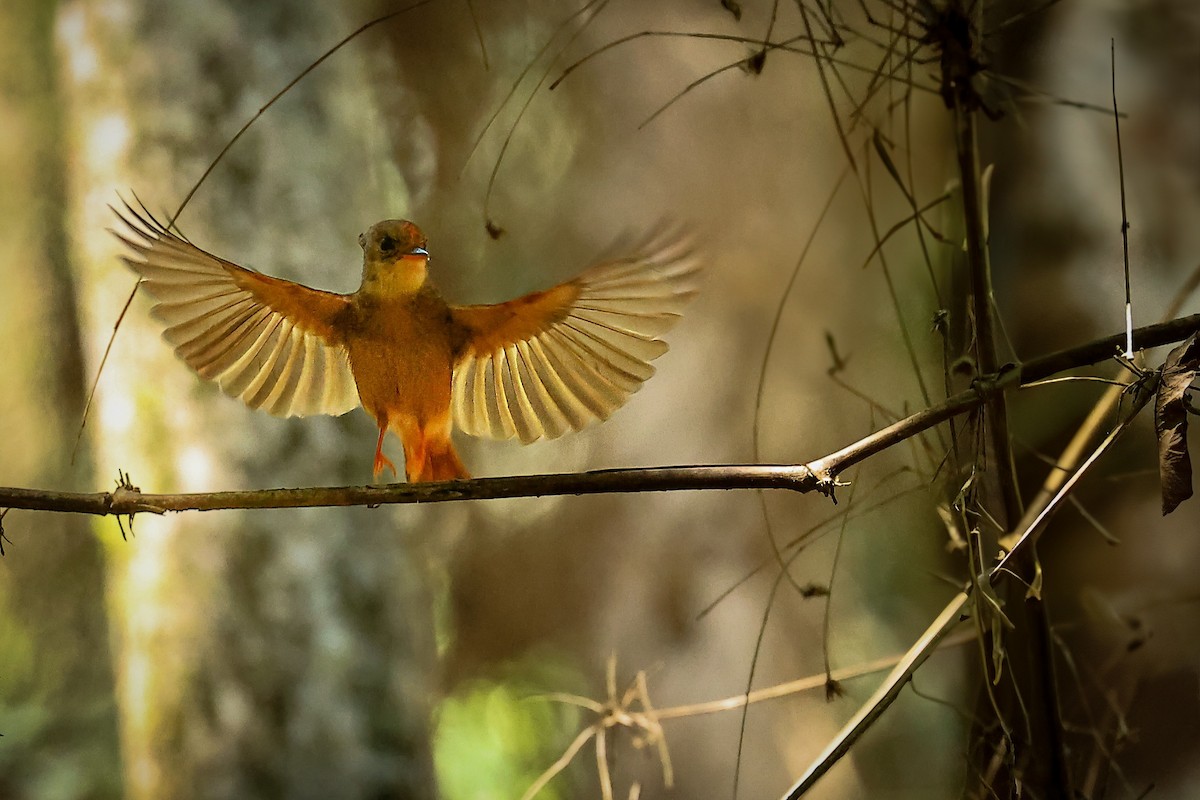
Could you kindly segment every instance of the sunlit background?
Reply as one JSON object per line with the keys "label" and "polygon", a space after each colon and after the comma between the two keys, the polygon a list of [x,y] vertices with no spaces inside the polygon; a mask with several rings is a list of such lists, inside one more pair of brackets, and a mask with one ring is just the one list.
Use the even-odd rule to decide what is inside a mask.
{"label": "sunlit background", "polygon": [[[836,507],[823,497],[737,492],[524,499],[428,507],[197,513],[121,521],[17,511],[5,515],[0,600],[0,798],[519,798],[594,719],[582,699],[605,703],[610,662],[621,693],[642,673],[656,708],[708,701],[901,654],[955,591],[964,566],[939,518],[938,437],[852,469]],[[871,144],[875,130],[920,204],[953,190],[954,154],[932,64],[919,64],[874,88],[888,22],[873,30],[848,1],[843,82],[832,89],[861,178],[853,178],[811,57],[775,50],[756,66],[751,39],[806,45],[795,3],[701,0],[582,2],[436,0],[367,31],[300,82],[232,147],[177,220],[193,243],[242,265],[325,289],[353,292],[361,274],[357,235],[381,218],[413,218],[428,234],[433,279],[453,303],[495,302],[569,278],[618,240],[675,221],[693,228],[707,267],[702,292],[675,331],[655,377],[606,424],[545,444],[457,440],[474,475],[529,474],[639,465],[805,461],[837,449],[926,402],[899,332],[904,324],[934,401],[943,395],[943,354],[922,244],[907,226],[883,247],[896,301],[873,249],[880,236],[912,211]],[[176,361],[140,296],[124,316],[76,453],[76,436],[91,380],[136,279],[118,260],[109,205],[134,194],[153,211],[172,215],[225,144],[273,95],[341,37],[400,3],[218,0],[5,0],[0,9],[0,332],[8,346],[0,379],[0,485],[86,491],[112,489],[120,471],[148,493],[368,483],[375,429],[368,415],[282,420],[246,409]],[[989,42],[993,102],[1004,118],[985,125],[996,298],[1017,354],[1025,358],[1118,330],[1123,322],[1119,190],[1111,113],[1110,38],[1116,43],[1137,323],[1156,321],[1200,257],[1200,10],[1189,0],[1062,2],[1005,26]],[[1200,551],[1195,504],[1160,520],[1151,428],[1143,424],[1089,481],[1040,552],[1058,633],[1077,670],[1063,677],[1081,742],[1103,739],[1112,758],[1096,765],[1117,797],[1154,783],[1163,798],[1200,793],[1200,702],[1194,568]],[[617,797],[732,797],[779,797],[876,685],[876,672],[828,699],[820,688],[734,710],[663,722],[675,788],[666,789],[661,749],[633,732],[610,732],[608,758]],[[935,655],[891,711],[819,785],[813,797],[957,797],[977,764],[965,743],[979,694],[978,650],[959,646]],[[1014,401],[1022,482],[1031,493],[1099,390],[1086,386],[1044,389]],[[601,796],[592,742],[538,796],[559,799]],[[945,289],[962,236],[953,207],[938,205],[928,219],[948,240],[923,242]],[[549,88],[568,66],[605,45],[643,31],[721,34],[725,39],[644,35],[599,53]],[[782,583],[771,546],[811,537]],[[1039,3],[1001,2],[987,12],[996,24]],[[1085,515],[1123,542],[1112,548]],[[1109,740],[1118,721],[1138,736]]]}

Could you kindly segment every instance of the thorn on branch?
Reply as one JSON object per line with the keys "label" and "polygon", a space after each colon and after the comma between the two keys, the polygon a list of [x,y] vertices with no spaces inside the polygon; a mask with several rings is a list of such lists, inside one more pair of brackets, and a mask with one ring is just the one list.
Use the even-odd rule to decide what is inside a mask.
{"label": "thorn on branch", "polygon": [[140,488],[132,484],[129,473],[125,473],[120,469],[118,469],[118,478],[116,482],[116,486],[118,490],[122,489],[140,493]]}
{"label": "thorn on branch", "polygon": [[[121,535],[123,542],[128,541],[126,531],[123,523],[122,523],[120,515],[116,515],[116,519]],[[130,524],[130,532],[132,535],[133,517],[131,514],[129,518]]]}
{"label": "thorn on branch", "polygon": [[[136,501],[136,497],[132,498],[128,495],[140,496],[141,492],[140,487],[133,485],[129,474],[118,469],[118,476],[115,489],[111,496],[110,506],[124,506]],[[128,541],[128,538],[134,536],[134,513],[127,514],[129,526],[128,535],[119,513],[115,515],[123,541]]]}
{"label": "thorn on branch", "polygon": [[837,488],[850,486],[850,482],[843,482],[838,480],[836,476],[831,472],[826,470],[815,474],[816,481],[815,488],[821,494],[831,499],[836,506],[838,503],[835,493]]}

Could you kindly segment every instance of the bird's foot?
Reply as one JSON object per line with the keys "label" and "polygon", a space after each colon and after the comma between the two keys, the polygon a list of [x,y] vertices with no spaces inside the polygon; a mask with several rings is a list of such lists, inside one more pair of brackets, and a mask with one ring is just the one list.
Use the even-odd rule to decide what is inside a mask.
{"label": "bird's foot", "polygon": [[378,482],[381,475],[385,468],[390,470],[394,478],[398,476],[396,468],[392,461],[383,454],[381,449],[377,449],[374,459],[373,472],[375,481]]}

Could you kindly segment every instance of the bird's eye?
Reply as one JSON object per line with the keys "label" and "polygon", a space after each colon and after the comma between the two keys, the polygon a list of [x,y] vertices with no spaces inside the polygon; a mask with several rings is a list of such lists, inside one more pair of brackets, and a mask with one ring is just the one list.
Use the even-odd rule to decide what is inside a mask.
{"label": "bird's eye", "polygon": [[396,242],[392,237],[385,235],[380,241],[379,246],[381,253],[388,254],[392,253],[396,248]]}

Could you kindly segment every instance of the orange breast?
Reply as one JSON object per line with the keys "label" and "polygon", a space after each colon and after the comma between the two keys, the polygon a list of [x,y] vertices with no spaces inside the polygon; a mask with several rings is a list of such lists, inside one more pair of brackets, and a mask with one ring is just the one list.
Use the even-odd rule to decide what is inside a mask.
{"label": "orange breast", "polygon": [[444,418],[450,406],[453,357],[454,326],[445,303],[433,292],[421,292],[412,296],[372,300],[356,298],[354,313],[347,337],[349,360],[363,406],[382,425],[408,417],[421,428],[431,420]]}

